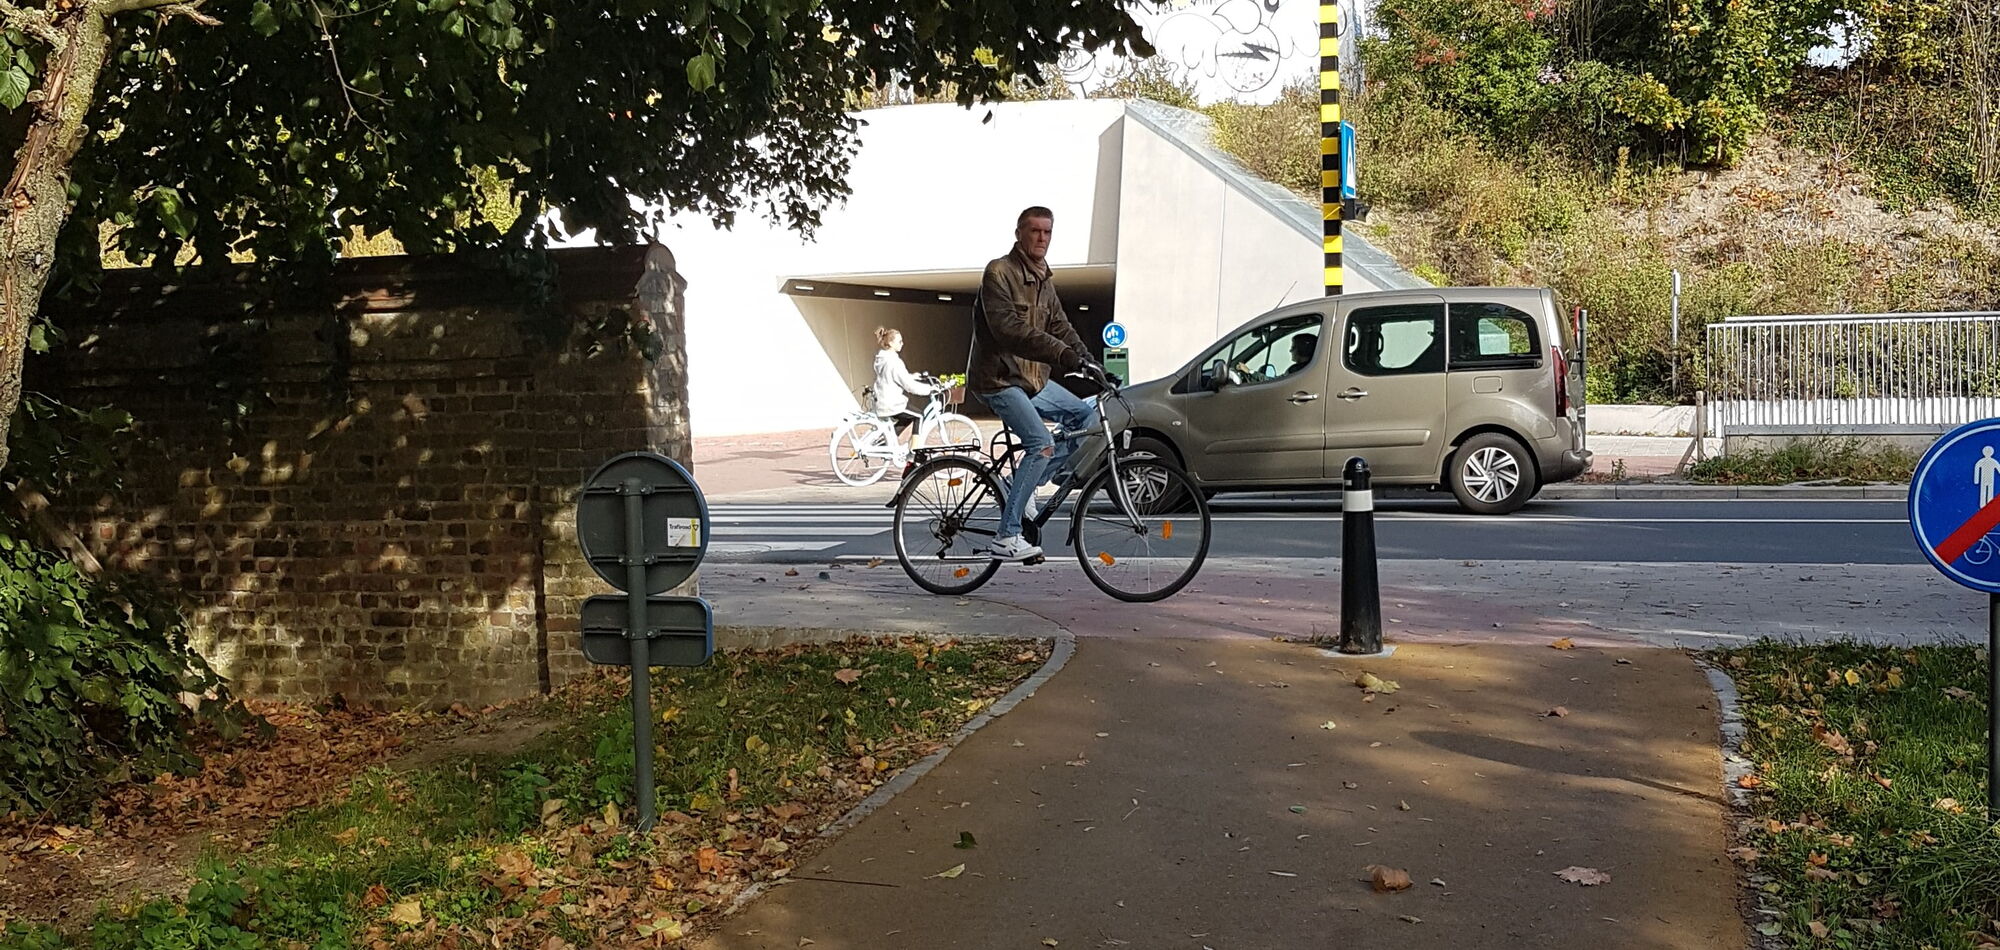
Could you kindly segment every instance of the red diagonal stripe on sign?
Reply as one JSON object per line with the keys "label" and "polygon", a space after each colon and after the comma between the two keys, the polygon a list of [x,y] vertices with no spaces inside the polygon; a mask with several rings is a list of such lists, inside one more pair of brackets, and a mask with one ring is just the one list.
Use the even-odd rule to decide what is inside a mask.
{"label": "red diagonal stripe on sign", "polygon": [[1942,564],[1949,564],[1955,562],[1996,526],[2000,526],[2000,497],[1978,511],[1964,524],[1956,530],[1933,549]]}

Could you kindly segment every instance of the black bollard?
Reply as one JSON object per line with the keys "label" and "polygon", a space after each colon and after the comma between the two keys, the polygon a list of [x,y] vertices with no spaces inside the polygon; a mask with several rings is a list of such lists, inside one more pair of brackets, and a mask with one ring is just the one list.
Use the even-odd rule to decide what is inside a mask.
{"label": "black bollard", "polygon": [[1382,651],[1382,627],[1373,514],[1374,507],[1369,468],[1363,458],[1350,458],[1346,466],[1343,500],[1343,534],[1341,576],[1341,625],[1338,652],[1346,654],[1376,654]]}

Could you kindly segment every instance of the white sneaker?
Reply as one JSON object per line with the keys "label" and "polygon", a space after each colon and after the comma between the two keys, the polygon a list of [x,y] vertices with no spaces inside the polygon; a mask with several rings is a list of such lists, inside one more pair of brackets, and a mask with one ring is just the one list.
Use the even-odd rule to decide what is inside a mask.
{"label": "white sneaker", "polygon": [[1040,547],[1027,543],[1021,535],[997,538],[989,547],[987,553],[998,560],[1009,561],[1021,561],[1040,556],[1044,553]]}

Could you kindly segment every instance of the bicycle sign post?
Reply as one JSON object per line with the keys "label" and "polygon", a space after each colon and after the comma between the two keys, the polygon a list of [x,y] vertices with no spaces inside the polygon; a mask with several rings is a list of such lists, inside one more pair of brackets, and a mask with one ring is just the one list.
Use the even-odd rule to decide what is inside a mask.
{"label": "bicycle sign post", "polygon": [[713,652],[713,611],[703,599],[662,595],[690,578],[704,557],[710,533],[709,514],[703,494],[682,465],[654,452],[629,452],[610,459],[589,476],[578,500],[576,521],[579,545],[592,570],[623,594],[590,596],[581,607],[582,651],[593,664],[630,666],[635,751],[634,784],[640,831],[650,830],[656,819],[649,667],[706,665]]}
{"label": "bicycle sign post", "polygon": [[1989,673],[1988,800],[1989,816],[2000,816],[2000,529],[2000,428],[2000,418],[1966,424],[1940,438],[1925,454],[1915,469],[1908,496],[1909,519],[1918,544],[1927,559],[1951,580],[1989,595]]}

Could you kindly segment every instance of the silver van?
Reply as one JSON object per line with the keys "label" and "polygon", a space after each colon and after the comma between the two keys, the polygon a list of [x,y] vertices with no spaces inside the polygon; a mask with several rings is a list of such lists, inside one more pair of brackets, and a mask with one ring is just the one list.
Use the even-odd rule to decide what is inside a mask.
{"label": "silver van", "polygon": [[1468,511],[1498,515],[1519,509],[1547,483],[1572,479],[1588,470],[1592,454],[1585,447],[1579,327],[1564,315],[1551,291],[1532,288],[1442,288],[1355,294],[1287,305],[1248,322],[1169,377],[1133,386],[1126,391],[1135,413],[1132,448],[1176,459],[1206,490],[1336,489],[1348,458],[1364,457],[1378,485],[1447,487]]}

